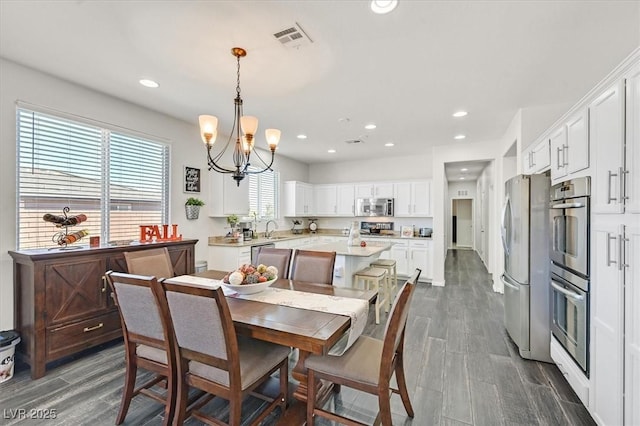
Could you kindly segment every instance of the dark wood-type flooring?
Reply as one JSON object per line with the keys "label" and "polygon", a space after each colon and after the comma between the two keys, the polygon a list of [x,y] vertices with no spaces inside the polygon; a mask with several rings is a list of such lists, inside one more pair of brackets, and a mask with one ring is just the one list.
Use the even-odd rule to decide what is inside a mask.
{"label": "dark wood-type flooring", "polygon": [[[450,250],[446,260],[446,287],[435,287],[421,283],[417,286],[410,312],[406,343],[406,376],[415,414],[415,419],[408,419],[398,395],[391,397],[395,425],[584,425],[595,424],[555,365],[521,359],[504,329],[502,295],[492,292],[491,279],[477,254],[470,250]],[[14,378],[0,385],[0,425],[113,425],[119,405],[124,371],[123,348],[120,341],[87,352],[75,359],[57,363],[49,369],[45,377],[32,382],[27,366],[18,364]],[[332,408],[366,423],[373,422],[377,405],[376,397],[344,388],[327,402]],[[161,423],[162,407],[147,398],[134,398],[125,425],[152,425]],[[24,409],[27,415],[33,410],[51,414],[54,409],[56,419],[36,420],[15,417],[16,409]],[[263,402],[251,397],[245,401],[243,424],[248,424]],[[224,419],[228,411],[226,401],[216,398],[208,404],[209,411]],[[370,323],[365,333],[382,337],[384,323],[376,327],[370,314]],[[277,410],[263,424],[271,425],[277,424],[280,414]],[[196,425],[201,423],[190,419],[185,424]],[[320,419],[316,424],[326,425],[332,423]],[[291,358],[291,368],[296,361],[294,352]]]}

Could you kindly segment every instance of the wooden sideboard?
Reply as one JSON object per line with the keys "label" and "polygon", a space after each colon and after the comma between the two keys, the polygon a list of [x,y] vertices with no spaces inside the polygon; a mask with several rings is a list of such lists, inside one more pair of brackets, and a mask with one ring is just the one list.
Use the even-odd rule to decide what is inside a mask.
{"label": "wooden sideboard", "polygon": [[195,272],[194,256],[196,240],[182,240],[182,241],[100,248],[83,248],[72,250],[38,250],[10,251],[14,266],[14,323],[22,338],[18,353],[31,367],[31,378],[36,379],[44,376],[47,363],[122,336],[121,324],[117,308],[113,303],[105,276],[106,271],[128,272],[123,253],[167,246],[176,275],[190,274]]}

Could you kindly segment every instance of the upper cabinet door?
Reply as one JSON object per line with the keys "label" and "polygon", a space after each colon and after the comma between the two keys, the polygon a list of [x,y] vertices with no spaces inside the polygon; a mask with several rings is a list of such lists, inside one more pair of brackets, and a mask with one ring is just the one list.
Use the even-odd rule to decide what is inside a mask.
{"label": "upper cabinet door", "polygon": [[239,187],[229,174],[222,174],[215,172],[209,172],[211,197],[212,202],[209,203],[209,216],[216,217],[220,217],[232,214],[243,215],[247,215],[250,209],[249,202],[249,188],[248,177],[241,181]]}
{"label": "upper cabinet door", "polygon": [[412,208],[412,184],[409,182],[404,182],[402,183],[396,183],[394,193],[394,216],[398,217],[405,216],[411,216],[413,211]]}
{"label": "upper cabinet door", "polygon": [[431,186],[431,181],[412,182],[412,215],[415,216],[425,217],[426,216],[431,216],[431,198],[430,194]]}
{"label": "upper cabinet door", "polygon": [[567,159],[568,167],[567,172],[571,174],[589,167],[589,150],[588,127],[588,111],[586,108],[567,121],[566,125],[567,133]]}
{"label": "upper cabinet door", "polygon": [[337,214],[340,216],[355,216],[355,188],[353,184],[341,184],[336,187],[337,195]]}
{"label": "upper cabinet door", "polygon": [[315,214],[319,216],[335,216],[337,213],[337,190],[336,185],[317,185],[314,187],[315,201]]}
{"label": "upper cabinet door", "polygon": [[555,181],[559,181],[567,175],[567,167],[566,154],[567,150],[566,143],[566,131],[565,126],[562,126],[550,135],[551,160],[551,178]]}
{"label": "upper cabinet door", "polygon": [[626,77],[626,166],[627,174],[625,182],[625,194],[629,197],[626,201],[626,208],[628,212],[640,214],[640,65],[636,65]]}
{"label": "upper cabinet door", "polygon": [[620,181],[624,171],[624,79],[605,91],[589,105],[589,136],[594,149],[594,157],[595,169],[592,180],[592,208],[594,213],[622,213],[624,209],[623,196],[623,186]]}

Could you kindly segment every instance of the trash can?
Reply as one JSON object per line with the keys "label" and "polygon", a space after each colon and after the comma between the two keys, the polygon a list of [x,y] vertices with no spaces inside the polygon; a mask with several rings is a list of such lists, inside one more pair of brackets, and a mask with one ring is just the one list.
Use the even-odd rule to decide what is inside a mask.
{"label": "trash can", "polygon": [[196,261],[195,264],[195,272],[197,273],[201,273],[207,271],[208,265],[207,266],[207,261]]}
{"label": "trash can", "polygon": [[0,331],[0,383],[10,380],[13,377],[14,369],[15,347],[21,340],[19,335],[16,331],[10,330],[5,331]]}

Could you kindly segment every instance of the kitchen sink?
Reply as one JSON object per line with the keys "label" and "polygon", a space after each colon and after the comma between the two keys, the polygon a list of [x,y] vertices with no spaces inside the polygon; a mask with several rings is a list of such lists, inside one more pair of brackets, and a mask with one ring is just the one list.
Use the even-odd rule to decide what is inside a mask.
{"label": "kitchen sink", "polygon": [[278,240],[290,238],[291,237],[283,236],[271,236],[273,237],[268,237],[265,239],[272,240]]}

